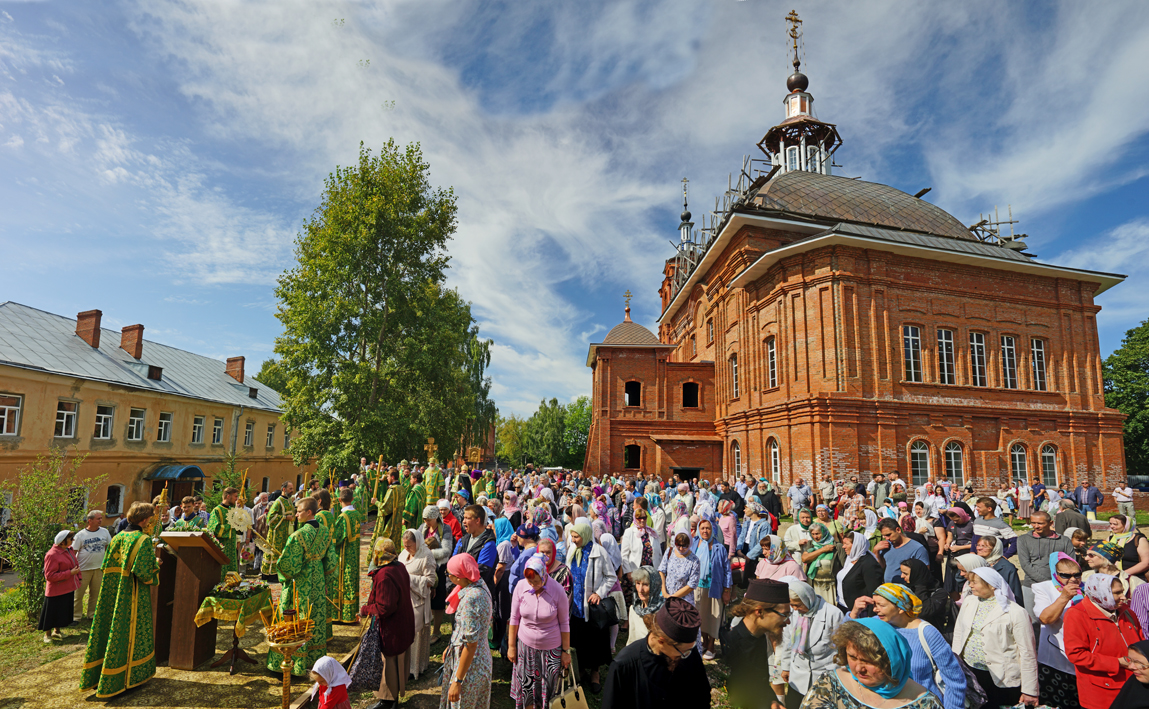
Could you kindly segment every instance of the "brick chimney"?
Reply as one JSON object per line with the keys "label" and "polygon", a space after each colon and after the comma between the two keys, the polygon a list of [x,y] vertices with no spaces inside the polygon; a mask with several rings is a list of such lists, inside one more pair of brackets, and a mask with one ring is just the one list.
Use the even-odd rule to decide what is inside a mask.
{"label": "brick chimney", "polygon": [[78,313],[77,317],[76,334],[92,347],[98,349],[100,341],[102,311],[98,310],[91,310]]}
{"label": "brick chimney", "polygon": [[244,369],[245,357],[240,356],[238,357],[232,357],[227,359],[226,368],[226,373],[240,383],[244,383]]}
{"label": "brick chimney", "polygon": [[120,347],[135,359],[138,360],[142,358],[142,353],[144,326],[140,324],[126,326],[122,328],[121,343]]}

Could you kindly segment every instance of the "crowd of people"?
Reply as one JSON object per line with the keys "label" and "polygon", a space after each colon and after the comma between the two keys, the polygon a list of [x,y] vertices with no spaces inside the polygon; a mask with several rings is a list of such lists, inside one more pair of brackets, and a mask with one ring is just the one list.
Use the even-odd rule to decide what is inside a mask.
{"label": "crowd of people", "polygon": [[[409,465],[379,468],[363,461],[359,471],[336,483],[296,492],[292,484],[253,501],[251,536],[228,528],[238,491],[225,489],[221,506],[209,513],[192,497],[170,511],[135,502],[124,529],[110,536],[95,511],[84,530],[62,532],[44,562],[49,595],[41,621],[46,639],[81,613],[80,589],[88,589],[108,637],[89,641],[83,684],[104,698],[147,680],[155,666],[123,659],[122,613],[113,612],[134,578],[150,584],[158,555],[135,553],[158,513],[165,528],[205,528],[230,543],[233,565],[253,535],[266,542],[254,550],[251,566],[280,584],[279,607],[291,608],[299,598],[319,609],[312,640],[296,654],[295,674],[312,678],[320,707],[349,708],[347,690],[373,689],[376,709],[396,707],[409,681],[428,671],[431,647],[444,639],[441,708],[482,709],[489,705],[494,662],[508,662],[515,709],[543,709],[570,687],[600,695],[602,707],[709,707],[712,687],[704,666],[721,654],[729,670],[726,687],[732,706],[807,709],[904,706],[925,709],[1032,705],[1092,709],[1142,706],[1149,694],[1144,624],[1149,622],[1149,540],[1138,532],[1127,485],[1113,491],[1123,510],[1110,518],[1108,536],[1094,541],[1089,522],[1104,497],[1086,481],[1073,491],[1022,481],[987,496],[944,480],[911,486],[894,474],[777,488],[767,479],[664,481],[650,475],[592,477],[569,471],[446,471]],[[346,671],[326,655],[332,622],[367,625],[354,664]],[[369,510],[377,512],[368,567],[370,591],[360,603],[359,533]],[[108,570],[107,553],[116,555],[116,587],[101,586],[96,569]],[[132,672],[108,673],[120,658]],[[277,670],[281,657],[269,651],[268,668]],[[1029,523],[1015,533],[1013,520]]]}

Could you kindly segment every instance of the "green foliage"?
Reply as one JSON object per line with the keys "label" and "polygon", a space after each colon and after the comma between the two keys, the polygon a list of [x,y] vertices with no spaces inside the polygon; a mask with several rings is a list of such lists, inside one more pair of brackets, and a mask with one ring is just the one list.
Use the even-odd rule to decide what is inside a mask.
{"label": "green foliage", "polygon": [[525,420],[513,416],[499,419],[498,432],[499,456],[513,465],[523,465],[530,462],[542,467],[560,466],[574,469],[581,468],[585,457],[591,414],[589,397],[581,396],[570,404],[562,405],[555,399],[541,401],[539,407],[531,417]]}
{"label": "green foliage", "polygon": [[524,455],[525,451],[526,421],[513,414],[508,417],[499,417],[496,430],[497,447],[496,454],[499,459],[517,467],[525,465]]}
{"label": "green foliage", "polygon": [[[223,490],[229,487],[240,488],[243,476],[244,469],[237,466],[241,457],[234,453],[225,453],[222,467],[211,474],[212,483],[203,490],[202,495],[207,506],[209,512],[222,503]],[[251,481],[249,478],[247,487],[249,493],[246,497],[250,504],[251,498]]]}
{"label": "green foliage", "polygon": [[565,407],[564,436],[564,443],[567,449],[567,463],[565,467],[581,469],[585,458],[591,420],[591,405],[589,396],[583,395]]}
{"label": "green foliage", "polygon": [[1124,441],[1127,475],[1149,475],[1149,319],[1136,328],[1128,330],[1120,347],[1105,360],[1103,367],[1106,405],[1119,410],[1127,416],[1124,425]]}
{"label": "green foliage", "polygon": [[457,445],[484,441],[498,413],[489,399],[489,340],[480,339],[468,303],[443,285],[448,261],[446,245],[456,229],[456,199],[452,190],[431,187],[428,166],[417,143],[401,148],[391,139],[376,156],[361,145],[358,165],[337,169],[327,178],[321,203],[295,240],[296,267],[281,275],[276,291],[280,304],[277,315],[286,331],[276,342],[285,420],[297,433],[290,450],[298,465],[315,459],[319,470],[356,470],[361,455],[393,462],[403,458],[423,459],[425,437],[435,437],[441,446],[440,459],[449,456]]}
{"label": "green foliage", "polygon": [[282,366],[276,359],[272,358],[264,361],[259,372],[255,377],[257,381],[278,393],[286,392],[288,380],[287,373]]}
{"label": "green foliage", "polygon": [[20,604],[30,622],[36,622],[44,599],[45,585],[43,563],[45,555],[53,543],[55,535],[63,528],[77,529],[87,513],[88,493],[102,484],[104,476],[81,477],[79,470],[87,454],[70,456],[65,449],[53,447],[48,454],[38,456],[32,465],[18,470],[14,480],[0,484],[0,493],[12,493],[11,520],[7,535],[0,542],[0,557],[7,559],[23,582],[20,586]]}

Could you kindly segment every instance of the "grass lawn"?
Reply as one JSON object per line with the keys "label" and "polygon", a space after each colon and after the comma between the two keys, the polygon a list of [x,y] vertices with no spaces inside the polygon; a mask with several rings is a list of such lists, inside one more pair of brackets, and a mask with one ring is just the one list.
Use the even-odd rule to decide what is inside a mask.
{"label": "grass lawn", "polygon": [[23,610],[18,609],[16,602],[18,590],[13,588],[0,595],[0,654],[13,675],[56,660],[86,647],[89,621],[62,629],[63,640],[54,640],[50,643],[43,643],[43,633],[35,629],[35,624],[29,623]]}

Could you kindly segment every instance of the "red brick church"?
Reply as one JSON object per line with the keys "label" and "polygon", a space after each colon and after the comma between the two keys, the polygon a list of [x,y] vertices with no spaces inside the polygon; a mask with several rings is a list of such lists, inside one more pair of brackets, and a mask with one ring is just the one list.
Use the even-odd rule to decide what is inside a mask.
{"label": "red brick church", "polygon": [[593,474],[632,472],[711,477],[745,473],[767,475],[779,484],[895,472],[916,483],[944,475],[986,489],[1013,478],[1041,476],[1047,484],[1089,479],[1106,491],[1125,476],[1121,414],[1104,404],[1095,298],[1125,277],[1041,263],[1025,252],[1025,243],[979,224],[969,228],[939,207],[889,186],[832,175],[833,154],[842,142],[835,126],[816,119],[796,57],[784,104],[786,117],[757,143],[770,162],[755,178],[748,160],[708,229],[695,232],[689,211],[683,212],[677,256],[667,260],[660,291],[662,307],[657,336],[627,317],[587,354],[593,380],[593,416],[584,468]]}

